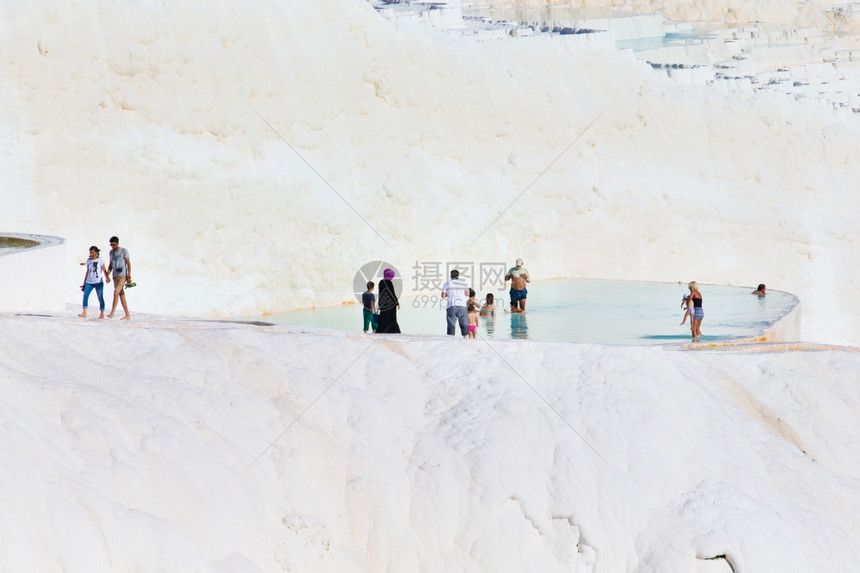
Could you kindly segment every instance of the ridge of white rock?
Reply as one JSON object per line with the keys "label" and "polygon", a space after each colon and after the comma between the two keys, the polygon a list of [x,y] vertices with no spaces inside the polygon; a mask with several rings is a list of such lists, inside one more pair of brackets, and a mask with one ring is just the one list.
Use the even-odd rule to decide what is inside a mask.
{"label": "ridge of white rock", "polygon": [[101,573],[120,570],[229,572],[417,570],[618,572],[625,571],[849,571],[858,560],[860,409],[860,354],[853,348],[780,352],[763,345],[710,352],[591,345],[351,335],[339,333],[136,315],[132,322],[82,321],[69,311],[48,318],[0,316],[0,421],[12,430],[0,444],[3,477],[0,549],[5,567],[17,571]]}

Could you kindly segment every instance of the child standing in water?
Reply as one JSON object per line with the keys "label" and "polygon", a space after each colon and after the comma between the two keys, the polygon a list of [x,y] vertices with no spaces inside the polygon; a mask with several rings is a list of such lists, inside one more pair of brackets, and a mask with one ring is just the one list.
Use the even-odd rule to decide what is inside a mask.
{"label": "child standing in water", "polygon": [[100,305],[100,319],[105,318],[104,312],[105,308],[105,304],[103,296],[104,282],[110,282],[110,277],[104,264],[104,262],[99,256],[100,250],[95,246],[91,246],[89,250],[89,257],[86,263],[85,281],[81,286],[83,294],[82,312],[78,316],[86,319],[88,308],[88,301],[90,293],[95,289]]}
{"label": "child standing in water", "polygon": [[375,295],[373,292],[375,285],[373,281],[369,281],[367,284],[367,290],[362,294],[363,312],[363,331],[366,335],[372,326],[373,331],[376,332],[376,324],[374,324],[375,304]]}
{"label": "child standing in water", "polygon": [[467,302],[467,314],[469,334],[468,335],[469,338],[477,338],[476,332],[479,325],[479,312],[481,308],[479,303],[475,300],[476,292],[470,288],[469,293],[470,297]]}
{"label": "child standing in water", "polygon": [[684,325],[689,317],[692,321],[692,313],[690,300],[690,295],[684,295],[682,299],[681,307],[685,310],[685,314],[683,319],[680,325]]}

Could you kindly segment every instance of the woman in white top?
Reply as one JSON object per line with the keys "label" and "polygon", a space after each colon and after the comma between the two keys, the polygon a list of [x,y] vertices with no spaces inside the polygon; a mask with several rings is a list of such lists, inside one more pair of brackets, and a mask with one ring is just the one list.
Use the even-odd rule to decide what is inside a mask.
{"label": "woman in white top", "polygon": [[77,316],[87,318],[88,299],[91,292],[95,289],[100,305],[100,314],[99,318],[104,319],[105,304],[103,294],[104,283],[110,281],[104,262],[99,256],[100,250],[95,246],[91,246],[89,250],[89,257],[86,264],[85,282],[80,286],[83,293],[83,311]]}

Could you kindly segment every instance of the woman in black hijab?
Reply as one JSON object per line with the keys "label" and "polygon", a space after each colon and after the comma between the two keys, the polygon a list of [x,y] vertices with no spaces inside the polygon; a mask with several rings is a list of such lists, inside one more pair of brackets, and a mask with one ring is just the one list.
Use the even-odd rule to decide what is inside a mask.
{"label": "woman in black hijab", "polygon": [[400,307],[398,299],[392,281],[395,275],[394,271],[389,268],[384,270],[384,279],[379,282],[379,299],[378,303],[379,313],[379,318],[376,333],[402,333],[397,322],[397,311]]}

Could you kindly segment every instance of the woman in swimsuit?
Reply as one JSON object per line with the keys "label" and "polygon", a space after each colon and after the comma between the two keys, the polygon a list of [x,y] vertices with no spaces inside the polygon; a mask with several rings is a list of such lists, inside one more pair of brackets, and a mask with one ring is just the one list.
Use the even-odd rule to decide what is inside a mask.
{"label": "woman in swimsuit", "polygon": [[480,314],[482,316],[489,317],[494,316],[495,309],[494,302],[494,296],[492,293],[488,293],[485,298],[485,304],[481,307]]}
{"label": "woman in swimsuit", "polygon": [[701,335],[701,325],[703,318],[702,296],[698,289],[697,281],[693,281],[689,283],[688,287],[691,292],[689,301],[692,305],[693,314],[691,320],[691,330],[693,341],[696,341]]}

